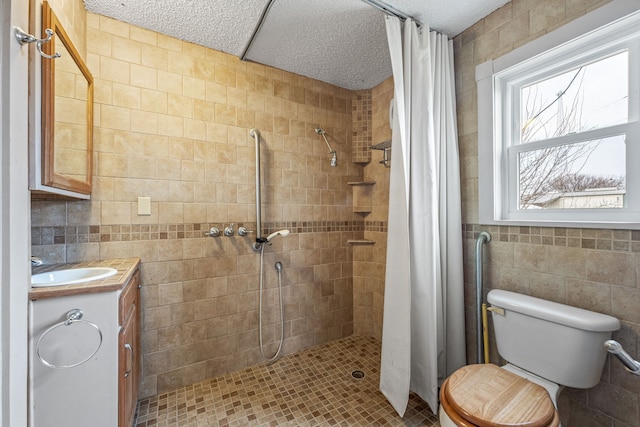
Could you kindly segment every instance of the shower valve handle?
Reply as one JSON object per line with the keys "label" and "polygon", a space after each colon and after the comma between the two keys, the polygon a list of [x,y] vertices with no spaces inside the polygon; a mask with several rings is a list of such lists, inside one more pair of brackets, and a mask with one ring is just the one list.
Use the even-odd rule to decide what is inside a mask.
{"label": "shower valve handle", "polygon": [[249,234],[253,234],[255,232],[252,230],[248,230],[246,227],[242,226],[238,228],[238,235],[241,236],[245,236]]}
{"label": "shower valve handle", "polygon": [[219,236],[220,232],[220,230],[216,227],[211,227],[209,231],[205,233],[205,236],[214,237],[215,237]]}
{"label": "shower valve handle", "polygon": [[228,237],[233,236],[234,234],[234,223],[231,223],[229,226],[224,229],[224,235]]}

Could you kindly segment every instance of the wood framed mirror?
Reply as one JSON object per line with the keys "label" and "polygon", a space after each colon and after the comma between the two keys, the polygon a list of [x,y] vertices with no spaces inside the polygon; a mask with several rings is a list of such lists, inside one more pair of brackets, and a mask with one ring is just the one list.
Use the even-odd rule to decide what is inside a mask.
{"label": "wood framed mirror", "polygon": [[42,58],[42,122],[41,126],[42,136],[42,184],[52,187],[84,194],[91,194],[93,158],[93,78],[85,63],[48,3],[44,1],[42,7],[42,35],[48,27],[55,33],[50,42],[42,45],[44,52],[51,55],[58,51],[61,55],[58,59]]}

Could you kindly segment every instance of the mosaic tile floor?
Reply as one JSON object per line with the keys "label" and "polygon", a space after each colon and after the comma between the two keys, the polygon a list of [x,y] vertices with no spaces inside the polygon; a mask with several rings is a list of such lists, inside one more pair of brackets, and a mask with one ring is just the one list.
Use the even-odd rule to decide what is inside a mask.
{"label": "mosaic tile floor", "polygon": [[[137,427],[230,426],[439,426],[437,419],[422,400],[412,395],[404,418],[399,417],[378,389],[379,381],[380,343],[375,338],[352,336],[283,357],[271,366],[259,365],[194,384],[171,392],[141,400],[138,405]],[[366,377],[356,380],[351,374],[354,370],[362,370]]]}

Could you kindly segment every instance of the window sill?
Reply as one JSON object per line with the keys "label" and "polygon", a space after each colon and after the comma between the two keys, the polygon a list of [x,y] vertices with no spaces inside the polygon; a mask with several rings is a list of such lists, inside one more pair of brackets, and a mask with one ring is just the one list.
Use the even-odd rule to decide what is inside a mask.
{"label": "window sill", "polygon": [[520,226],[543,227],[576,228],[605,229],[640,230],[640,222],[618,222],[570,221],[563,221],[551,220],[547,221],[509,220],[487,220],[480,219],[479,224],[502,226]]}

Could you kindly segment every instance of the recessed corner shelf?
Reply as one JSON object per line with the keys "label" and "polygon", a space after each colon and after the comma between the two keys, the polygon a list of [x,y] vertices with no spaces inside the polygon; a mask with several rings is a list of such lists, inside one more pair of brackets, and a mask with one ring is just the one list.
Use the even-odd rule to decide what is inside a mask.
{"label": "recessed corner shelf", "polygon": [[352,181],[347,184],[352,186],[353,196],[353,206],[352,211],[358,213],[370,213],[372,209],[372,187],[375,183],[375,181]]}
{"label": "recessed corner shelf", "polygon": [[375,243],[375,241],[366,239],[351,239],[347,240],[347,243],[353,245],[374,245]]}

